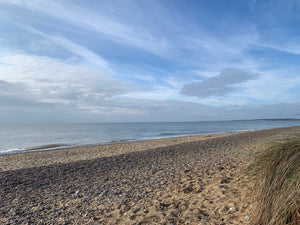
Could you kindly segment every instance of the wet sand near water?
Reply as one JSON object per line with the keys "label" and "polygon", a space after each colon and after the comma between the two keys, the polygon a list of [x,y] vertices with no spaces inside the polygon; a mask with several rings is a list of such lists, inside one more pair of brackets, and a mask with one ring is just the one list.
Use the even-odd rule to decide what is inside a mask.
{"label": "wet sand near water", "polygon": [[271,142],[283,140],[300,134],[300,127],[265,130],[179,138],[154,140],[99,146],[94,146],[78,148],[0,156],[0,218],[1,224],[169,224],[249,224],[253,202],[251,190],[254,184],[254,180],[246,175],[243,171],[253,158],[254,154],[269,146]]}

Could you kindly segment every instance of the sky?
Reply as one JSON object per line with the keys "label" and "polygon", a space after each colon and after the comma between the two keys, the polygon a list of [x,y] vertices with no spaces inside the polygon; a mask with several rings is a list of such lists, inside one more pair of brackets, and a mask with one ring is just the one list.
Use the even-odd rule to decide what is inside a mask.
{"label": "sky", "polygon": [[130,122],[230,120],[272,118],[300,118],[300,0],[188,0],[156,0],[91,0],[87,1],[73,0],[0,0],[0,123],[87,122]]}

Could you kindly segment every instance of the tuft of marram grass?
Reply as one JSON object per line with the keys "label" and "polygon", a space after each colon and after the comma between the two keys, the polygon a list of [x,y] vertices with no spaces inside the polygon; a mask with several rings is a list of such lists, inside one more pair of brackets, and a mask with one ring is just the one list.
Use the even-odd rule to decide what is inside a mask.
{"label": "tuft of marram grass", "polygon": [[279,225],[288,224],[293,225],[300,224],[300,138],[294,140],[290,140],[276,145],[267,150],[257,157],[257,159],[252,168],[258,177],[258,180],[256,188],[257,196],[257,204],[253,218],[252,224],[257,225]]}

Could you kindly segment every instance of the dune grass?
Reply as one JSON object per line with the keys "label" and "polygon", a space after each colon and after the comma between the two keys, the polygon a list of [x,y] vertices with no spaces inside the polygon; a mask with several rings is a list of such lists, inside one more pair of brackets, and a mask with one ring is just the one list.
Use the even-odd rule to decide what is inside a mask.
{"label": "dune grass", "polygon": [[293,225],[300,224],[300,138],[289,140],[273,146],[258,156],[256,162],[252,166],[258,179],[256,188],[257,196],[257,204],[253,218],[252,224],[257,225],[279,225],[288,224]]}

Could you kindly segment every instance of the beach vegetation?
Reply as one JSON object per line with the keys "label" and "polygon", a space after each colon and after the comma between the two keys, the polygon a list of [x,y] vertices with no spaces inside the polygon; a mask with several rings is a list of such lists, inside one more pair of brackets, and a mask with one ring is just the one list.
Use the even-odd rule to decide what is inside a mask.
{"label": "beach vegetation", "polygon": [[296,139],[288,140],[274,145],[258,155],[255,163],[251,165],[250,169],[254,171],[253,175],[257,176],[257,183],[255,191],[257,195],[256,207],[254,207],[254,212],[252,224],[257,225],[279,225],[288,224],[293,225],[300,224],[300,138]]}

